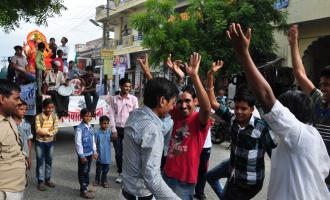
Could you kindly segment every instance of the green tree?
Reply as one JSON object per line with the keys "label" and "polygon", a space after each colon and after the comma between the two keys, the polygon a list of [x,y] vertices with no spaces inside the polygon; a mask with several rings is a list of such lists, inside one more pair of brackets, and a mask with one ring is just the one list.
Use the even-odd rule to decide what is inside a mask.
{"label": "green tree", "polygon": [[64,0],[41,0],[35,1],[37,0],[2,0],[0,6],[0,26],[7,32],[14,29],[19,27],[21,21],[36,23],[38,25],[47,25],[47,18],[52,17],[56,15],[60,15],[61,10],[66,10],[66,7],[62,4]]}
{"label": "green tree", "polygon": [[230,23],[235,22],[240,23],[244,30],[248,27],[252,27],[253,35],[251,45],[251,53],[256,63],[262,63],[274,57],[274,51],[276,47],[272,32],[275,28],[284,30],[286,26],[286,13],[279,11],[274,8],[274,0],[190,0],[190,4],[184,11],[188,17],[181,18],[179,13],[175,10],[176,1],[172,0],[148,0],[145,4],[146,12],[142,13],[138,13],[130,17],[130,22],[132,27],[144,33],[143,46],[150,49],[150,60],[153,65],[164,61],[167,57],[168,53],[171,53],[175,59],[183,59],[188,60],[189,55],[195,51],[202,54],[202,61],[201,72],[204,76],[213,61],[220,59],[224,60],[225,66],[223,72],[228,74],[238,72],[239,68],[234,53],[227,40],[226,35],[226,31]]}

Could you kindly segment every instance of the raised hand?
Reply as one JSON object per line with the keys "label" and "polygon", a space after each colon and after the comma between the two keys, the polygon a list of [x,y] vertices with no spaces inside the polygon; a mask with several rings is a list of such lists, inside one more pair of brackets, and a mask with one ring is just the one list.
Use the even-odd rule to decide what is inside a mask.
{"label": "raised hand", "polygon": [[137,60],[140,64],[143,69],[148,69],[149,71],[149,69],[148,54],[147,54],[143,57],[137,58]]}
{"label": "raised hand", "polygon": [[294,46],[294,45],[298,44],[298,36],[299,34],[298,25],[294,24],[296,25],[292,25],[289,30],[288,33],[288,41],[290,46]]}
{"label": "raised hand", "polygon": [[231,23],[229,30],[227,32],[227,36],[233,47],[236,53],[240,54],[247,53],[248,53],[251,39],[251,28],[249,28],[245,34],[243,32],[241,28],[240,24]]}
{"label": "raised hand", "polygon": [[186,73],[190,76],[190,77],[198,75],[199,68],[201,60],[201,55],[195,52],[194,53],[190,55],[189,67],[186,63],[185,66]]}
{"label": "raised hand", "polygon": [[149,68],[148,55],[147,53],[145,56],[137,59],[138,63],[139,62],[141,67],[143,71],[145,76],[146,76],[147,80],[151,80],[153,78]]}
{"label": "raised hand", "polygon": [[224,63],[222,60],[218,60],[217,62],[213,62],[212,67],[208,72],[208,74],[213,74],[217,72],[223,67]]}
{"label": "raised hand", "polygon": [[184,67],[183,61],[179,60],[172,61],[171,55],[170,53],[167,59],[167,62],[166,63],[169,68],[176,73],[177,76],[181,78],[184,78],[184,73],[181,69],[180,67]]}

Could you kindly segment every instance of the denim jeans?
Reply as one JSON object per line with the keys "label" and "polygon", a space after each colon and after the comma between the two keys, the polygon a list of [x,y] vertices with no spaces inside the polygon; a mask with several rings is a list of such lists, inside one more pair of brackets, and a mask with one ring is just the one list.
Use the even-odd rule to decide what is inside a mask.
{"label": "denim jeans", "polygon": [[222,178],[228,178],[230,177],[230,173],[229,168],[230,163],[229,159],[226,159],[218,165],[209,171],[207,172],[206,177],[207,181],[218,197],[219,199],[223,199],[224,197],[224,190],[219,181]]}
{"label": "denim jeans", "polygon": [[[51,178],[52,164],[52,160],[54,148],[53,142],[44,142],[36,141],[35,145],[36,155],[37,164],[36,165],[36,176],[39,184],[45,181],[49,181]],[[45,169],[44,166],[44,162],[45,164]]]}
{"label": "denim jeans", "polygon": [[109,164],[105,164],[99,163],[97,161],[96,166],[96,172],[95,181],[102,183],[107,183],[107,175],[109,171]]}
{"label": "denim jeans", "polygon": [[[87,110],[91,112],[95,112],[97,105],[99,97],[99,96],[96,92],[95,90],[94,92],[92,92],[84,93],[84,96]],[[91,97],[93,97],[93,102],[91,98]]]}
{"label": "denim jeans", "polygon": [[184,183],[176,179],[166,176],[166,174],[163,174],[163,178],[164,180],[167,184],[173,191],[174,192],[183,200],[193,200],[193,196],[194,192],[195,184]]}
{"label": "denim jeans", "polygon": [[78,158],[78,178],[80,186],[80,190],[81,192],[86,191],[88,190],[89,180],[89,175],[92,159],[92,155],[88,156],[86,156],[87,162],[85,163],[81,163],[80,158]]}
{"label": "denim jeans", "polygon": [[118,173],[122,173],[122,169],[123,155],[123,144],[124,132],[124,128],[118,127],[116,127],[117,132],[118,136],[117,139],[113,140],[113,144],[115,152],[115,158],[117,167],[117,171]]}
{"label": "denim jeans", "polygon": [[203,148],[203,149],[200,156],[200,162],[198,170],[198,179],[197,183],[195,187],[195,194],[198,196],[203,196],[204,194],[204,190],[206,183],[206,173],[208,169],[208,164],[211,152],[211,148]]}

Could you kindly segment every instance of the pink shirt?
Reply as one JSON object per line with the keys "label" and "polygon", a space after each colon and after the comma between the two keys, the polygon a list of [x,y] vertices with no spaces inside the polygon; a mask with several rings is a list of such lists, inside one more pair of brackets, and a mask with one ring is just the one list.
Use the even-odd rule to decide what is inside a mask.
{"label": "pink shirt", "polygon": [[129,94],[125,97],[124,98],[120,96],[120,94],[112,97],[111,97],[110,101],[110,105],[112,116],[110,116],[111,122],[117,127],[124,127],[127,119],[128,119],[129,115],[129,113],[133,110],[138,108],[138,102],[137,97],[134,96]]}

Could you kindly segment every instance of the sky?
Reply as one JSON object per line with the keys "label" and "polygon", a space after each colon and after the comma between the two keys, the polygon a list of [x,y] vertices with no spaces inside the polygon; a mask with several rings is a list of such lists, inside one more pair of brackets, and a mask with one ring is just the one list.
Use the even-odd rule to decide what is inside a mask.
{"label": "sky", "polygon": [[[6,34],[3,29],[0,28],[0,61],[9,56],[13,56],[14,52],[13,47],[16,45],[22,45],[26,40],[28,33],[34,30],[38,30],[44,34],[49,42],[49,38],[54,37],[58,46],[61,44],[60,41],[62,36],[68,37],[68,43],[67,43],[70,47],[69,59],[73,59],[75,55],[74,45],[78,43],[82,43],[102,37],[102,28],[94,25],[88,19],[95,19],[95,14],[97,6],[106,4],[106,0],[64,0],[64,4],[67,8],[67,10],[61,12],[61,16],[59,16],[52,18],[47,18],[48,26],[38,26],[34,24],[30,23],[21,23],[20,27]],[[1,61],[0,69],[3,65]]]}

